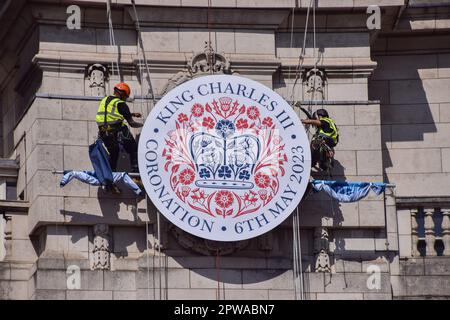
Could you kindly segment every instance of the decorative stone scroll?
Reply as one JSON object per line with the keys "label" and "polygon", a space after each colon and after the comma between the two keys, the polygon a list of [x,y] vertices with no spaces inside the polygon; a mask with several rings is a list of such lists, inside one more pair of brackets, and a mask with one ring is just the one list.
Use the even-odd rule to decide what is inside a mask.
{"label": "decorative stone scroll", "polygon": [[184,248],[206,256],[213,256],[218,255],[223,256],[231,254],[237,251],[245,249],[250,243],[250,240],[246,240],[233,242],[222,242],[204,239],[190,234],[173,225],[170,225],[169,228],[170,231],[175,238],[178,243]]}
{"label": "decorative stone scroll", "polygon": [[164,95],[169,91],[187,81],[199,76],[202,76],[212,74],[232,74],[231,65],[230,61],[222,54],[216,53],[209,42],[205,42],[205,47],[203,52],[195,54],[187,63],[185,70],[180,71],[170,78],[160,94]]}
{"label": "decorative stone scroll", "polygon": [[329,256],[328,252],[329,248],[329,236],[328,232],[326,228],[319,227],[315,229],[314,234],[314,238],[315,260],[315,272],[331,272],[331,265]]}
{"label": "decorative stone scroll", "polygon": [[203,75],[208,74],[214,74],[218,73],[225,74],[231,74],[230,62],[226,59],[224,55],[216,53],[209,42],[205,42],[205,47],[204,52],[194,55],[188,63],[188,72],[194,77]]}
{"label": "decorative stone scroll", "polygon": [[93,253],[93,261],[92,270],[110,270],[110,244],[109,229],[108,225],[104,224],[98,224],[94,226],[94,237],[93,246],[94,244]]}
{"label": "decorative stone scroll", "polygon": [[89,65],[88,71],[87,71],[90,83],[89,87],[91,88],[91,92],[92,96],[105,96],[106,92],[105,86],[105,82],[107,78],[107,68],[104,66],[100,64],[94,64],[90,66]]}
{"label": "decorative stone scroll", "polygon": [[305,72],[304,85],[306,86],[305,91],[307,95],[306,100],[325,100],[325,87],[326,79],[324,71],[316,68],[313,68]]}

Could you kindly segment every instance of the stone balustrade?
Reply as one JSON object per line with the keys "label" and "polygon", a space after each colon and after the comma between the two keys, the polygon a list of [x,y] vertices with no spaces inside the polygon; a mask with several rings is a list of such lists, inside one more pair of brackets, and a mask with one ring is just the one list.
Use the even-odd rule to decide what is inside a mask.
{"label": "stone balustrade", "polygon": [[411,219],[411,230],[412,256],[416,257],[423,256],[450,256],[450,205],[444,205],[437,203],[433,205],[426,204],[422,206],[418,206],[410,209]]}
{"label": "stone balustrade", "polygon": [[396,203],[398,219],[399,236],[401,257],[419,257],[450,256],[450,197],[401,197],[396,199]]}

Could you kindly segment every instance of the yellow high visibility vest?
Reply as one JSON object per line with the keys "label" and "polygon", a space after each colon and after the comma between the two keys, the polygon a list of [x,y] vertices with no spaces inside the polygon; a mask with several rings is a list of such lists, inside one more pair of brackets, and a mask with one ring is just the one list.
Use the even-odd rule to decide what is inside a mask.
{"label": "yellow high visibility vest", "polygon": [[332,119],[327,117],[320,117],[320,120],[322,120],[328,123],[330,128],[333,131],[329,132],[325,132],[321,127],[319,130],[319,134],[321,134],[329,137],[333,140],[335,144],[338,142],[338,137],[339,133],[337,127]]}
{"label": "yellow high visibility vest", "polygon": [[113,125],[124,124],[124,118],[122,114],[120,114],[117,107],[118,103],[123,102],[120,98],[115,97],[106,105],[108,99],[108,95],[107,97],[103,98],[100,104],[97,112],[96,119],[97,125]]}

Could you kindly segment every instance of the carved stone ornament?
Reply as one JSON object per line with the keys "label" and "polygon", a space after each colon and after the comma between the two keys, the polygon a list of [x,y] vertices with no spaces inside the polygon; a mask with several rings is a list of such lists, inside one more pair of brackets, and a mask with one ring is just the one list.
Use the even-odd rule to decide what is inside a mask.
{"label": "carved stone ornament", "polygon": [[328,252],[329,248],[329,236],[327,228],[317,227],[319,228],[315,228],[314,235],[314,241],[315,261],[315,272],[331,272],[331,265],[329,256]]}
{"label": "carved stone ornament", "polygon": [[212,74],[232,74],[230,61],[222,54],[216,53],[209,42],[205,42],[205,47],[203,52],[195,54],[188,62],[185,70],[180,71],[170,78],[161,93],[162,96],[174,88],[183,83],[197,77]]}
{"label": "carved stone ornament", "polygon": [[110,270],[110,244],[109,229],[108,225],[104,224],[98,224],[94,226],[93,257],[93,267],[92,265],[93,270]]}
{"label": "carved stone ornament", "polygon": [[248,246],[250,242],[250,240],[237,241],[233,242],[222,242],[209,240],[194,236],[188,233],[173,225],[170,225],[169,229],[172,234],[180,245],[184,248],[206,256],[213,256],[218,255],[222,256],[231,254],[237,251],[242,250]]}
{"label": "carved stone ornament", "polygon": [[92,96],[105,96],[106,92],[105,85],[105,81],[107,77],[107,68],[104,66],[100,64],[94,64],[89,67],[87,71],[90,83],[89,87],[91,88],[91,92]]}
{"label": "carved stone ornament", "polygon": [[215,52],[209,42],[205,42],[205,47],[204,52],[194,55],[188,63],[188,69],[189,73],[193,75],[193,77],[209,74],[218,73],[231,74],[230,63],[222,54],[215,53]]}
{"label": "carved stone ornament", "polygon": [[305,73],[305,79],[306,91],[309,95],[307,98],[310,100],[324,100],[324,91],[326,79],[324,72],[316,68],[312,68]]}
{"label": "carved stone ornament", "polygon": [[330,259],[328,253],[324,250],[322,249],[317,255],[316,257],[315,272],[330,272],[331,270],[330,263]]}

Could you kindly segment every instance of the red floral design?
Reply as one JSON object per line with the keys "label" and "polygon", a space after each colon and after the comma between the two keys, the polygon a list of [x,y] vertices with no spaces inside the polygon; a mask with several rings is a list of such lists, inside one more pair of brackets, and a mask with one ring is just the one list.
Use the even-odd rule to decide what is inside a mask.
{"label": "red floral design", "polygon": [[265,200],[267,199],[267,195],[268,193],[266,189],[260,189],[258,192],[259,195],[261,200]]}
{"label": "red floral design", "polygon": [[217,192],[215,196],[215,201],[219,207],[224,208],[224,209],[230,207],[234,200],[233,197],[232,193],[228,191],[221,190]]}
{"label": "red floral design", "polygon": [[269,176],[266,175],[259,172],[255,175],[255,182],[258,187],[262,188],[266,188],[268,187],[270,183],[270,179]]}
{"label": "red floral design", "polygon": [[194,104],[191,110],[193,116],[198,117],[202,116],[204,112],[204,108],[201,104],[197,103],[195,104]]}
{"label": "red floral design", "polygon": [[186,114],[182,113],[180,113],[178,117],[178,121],[182,123],[183,122],[185,122],[189,120]]}
{"label": "red floral design", "polygon": [[254,120],[258,118],[260,114],[260,113],[257,107],[255,106],[249,106],[247,110],[247,116],[252,120]]}
{"label": "red floral design", "polygon": [[195,177],[195,173],[190,169],[184,169],[180,174],[179,179],[182,184],[187,185],[191,184],[194,181]]}
{"label": "red floral design", "polygon": [[232,101],[232,99],[228,97],[221,97],[220,99],[219,97],[220,108],[224,111],[226,112],[230,110]]}
{"label": "red floral design", "polygon": [[189,195],[191,189],[189,187],[185,186],[183,187],[182,188],[182,194],[185,198],[186,197]]}
{"label": "red floral design", "polygon": [[203,126],[209,129],[213,129],[215,125],[215,121],[210,117],[205,117],[207,118],[203,118],[202,126]]}
{"label": "red floral design", "polygon": [[238,129],[242,129],[250,127],[249,126],[247,120],[248,119],[239,119],[236,124],[236,128]]}
{"label": "red floral design", "polygon": [[[236,99],[228,97],[223,97],[204,104],[194,102],[188,112],[180,113],[175,121],[176,129],[169,131],[165,139],[166,145],[163,151],[163,156],[165,160],[164,170],[170,173],[170,186],[180,200],[192,209],[215,218],[219,216],[225,218],[233,218],[257,212],[270,203],[279,192],[279,177],[285,175],[284,165],[288,160],[284,150],[283,140],[276,132],[274,125],[275,121],[273,117],[265,116],[257,105],[245,106]],[[254,188],[250,190],[235,190],[198,188],[193,186],[197,177],[195,164],[190,153],[188,142],[192,136],[203,129],[214,135],[218,133],[214,130],[218,122],[226,120],[232,123],[237,130],[247,129],[249,134],[257,136],[261,143],[260,155],[256,161],[253,173]],[[244,134],[241,130],[238,135]]]}
{"label": "red floral design", "polygon": [[270,117],[265,117],[262,122],[262,124],[268,127],[271,127],[273,124],[272,118]]}
{"label": "red floral design", "polygon": [[282,141],[281,137],[277,136],[274,136],[272,140],[274,145],[279,145]]}

